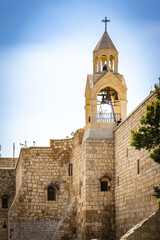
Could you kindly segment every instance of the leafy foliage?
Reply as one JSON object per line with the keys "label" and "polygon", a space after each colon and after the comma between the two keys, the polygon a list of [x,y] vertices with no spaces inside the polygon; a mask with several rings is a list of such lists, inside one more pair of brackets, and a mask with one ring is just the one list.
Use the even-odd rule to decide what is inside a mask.
{"label": "leafy foliage", "polygon": [[153,196],[154,196],[158,199],[157,204],[158,202],[158,206],[160,209],[160,187],[156,186],[152,187],[154,188],[154,192]]}
{"label": "leafy foliage", "polygon": [[151,102],[151,103],[147,105],[147,110],[145,115],[140,118],[140,125],[137,131],[131,131],[131,146],[133,146],[137,149],[144,149],[150,151],[150,157],[156,162],[160,164],[160,88],[155,85],[156,102]]}
{"label": "leafy foliage", "polygon": [[160,198],[160,188],[157,186],[152,187],[154,188],[154,192],[155,192],[153,196],[155,196],[157,199]]}

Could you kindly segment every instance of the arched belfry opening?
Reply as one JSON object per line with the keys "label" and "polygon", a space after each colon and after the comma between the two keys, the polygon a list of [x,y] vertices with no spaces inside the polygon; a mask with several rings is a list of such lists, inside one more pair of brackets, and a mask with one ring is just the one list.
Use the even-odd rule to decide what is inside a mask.
{"label": "arched belfry opening", "polygon": [[110,87],[106,87],[102,89],[101,89],[98,94],[97,97],[97,122],[116,122],[120,120],[121,119],[120,106],[119,104],[120,100],[118,93],[116,90]]}
{"label": "arched belfry opening", "polygon": [[116,72],[114,73],[118,72],[118,54],[117,56],[118,52],[114,49],[110,50],[110,52],[106,52],[106,54],[102,54],[102,53],[96,50],[94,50],[94,61],[93,59],[94,65],[94,73],[99,73],[107,71]]}

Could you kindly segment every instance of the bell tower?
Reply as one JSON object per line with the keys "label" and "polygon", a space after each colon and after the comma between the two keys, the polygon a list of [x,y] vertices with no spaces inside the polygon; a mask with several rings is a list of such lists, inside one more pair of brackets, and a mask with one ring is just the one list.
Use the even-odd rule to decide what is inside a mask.
{"label": "bell tower", "polygon": [[105,31],[102,36],[95,48],[93,52],[93,74],[89,74],[87,77],[86,87],[85,94],[85,111],[86,125],[85,129],[84,140],[89,138],[90,139],[94,138],[103,139],[113,139],[113,129],[117,126],[117,122],[120,122],[126,118],[127,110],[127,88],[124,77],[118,71],[118,52],[111,39],[107,31],[107,24],[108,21],[106,17],[104,21],[105,23]]}

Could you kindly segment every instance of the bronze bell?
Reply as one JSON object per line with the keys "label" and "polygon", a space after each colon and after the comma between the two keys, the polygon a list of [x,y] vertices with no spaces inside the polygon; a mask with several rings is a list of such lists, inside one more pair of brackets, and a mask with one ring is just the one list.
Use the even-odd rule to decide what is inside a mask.
{"label": "bronze bell", "polygon": [[104,96],[103,94],[101,104],[105,104],[106,102],[104,98]]}
{"label": "bronze bell", "polygon": [[119,100],[118,95],[117,93],[114,100]]}
{"label": "bronze bell", "polygon": [[111,101],[111,97],[109,93],[108,92],[105,96],[105,101]]}
{"label": "bronze bell", "polygon": [[103,71],[107,71],[107,66],[106,63],[103,67]]}

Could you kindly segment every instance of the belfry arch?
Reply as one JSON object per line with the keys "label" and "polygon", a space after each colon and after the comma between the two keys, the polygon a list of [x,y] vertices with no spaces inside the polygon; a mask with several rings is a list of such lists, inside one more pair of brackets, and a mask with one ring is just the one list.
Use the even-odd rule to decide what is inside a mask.
{"label": "belfry arch", "polygon": [[101,52],[99,53],[95,51],[94,54],[93,62],[94,68],[94,73],[97,73],[107,71],[118,72],[118,58],[117,54],[115,50],[109,50],[111,51],[104,52],[106,53],[101,53]]}
{"label": "belfry arch", "polygon": [[105,87],[100,90],[97,95],[97,122],[115,122],[120,121],[121,117],[120,108],[120,97],[117,91],[113,88],[108,86],[109,87]]}

